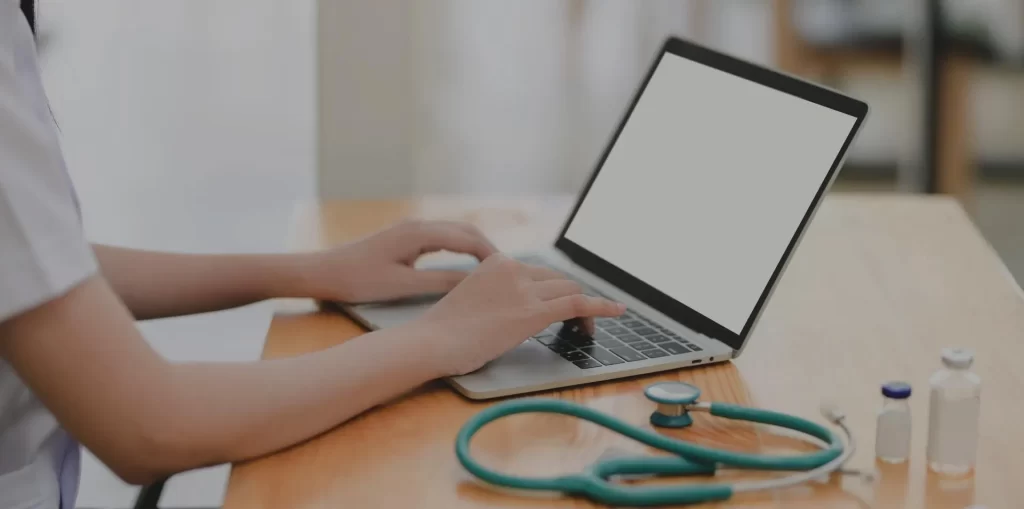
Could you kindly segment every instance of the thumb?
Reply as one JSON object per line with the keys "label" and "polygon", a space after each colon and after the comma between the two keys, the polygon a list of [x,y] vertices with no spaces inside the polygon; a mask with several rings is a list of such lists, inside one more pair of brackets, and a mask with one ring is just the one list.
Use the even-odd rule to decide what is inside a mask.
{"label": "thumb", "polygon": [[465,279],[469,274],[468,272],[455,270],[427,270],[414,270],[410,277],[409,286],[411,292],[420,293],[445,293],[451,290]]}

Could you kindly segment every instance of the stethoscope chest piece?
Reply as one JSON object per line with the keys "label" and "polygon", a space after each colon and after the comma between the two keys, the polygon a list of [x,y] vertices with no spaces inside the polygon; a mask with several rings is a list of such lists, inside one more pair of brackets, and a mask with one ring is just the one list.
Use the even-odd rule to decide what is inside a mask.
{"label": "stethoscope chest piece", "polygon": [[692,425],[693,421],[685,406],[695,403],[698,399],[701,393],[700,389],[693,385],[682,382],[660,382],[646,387],[644,391],[646,397],[652,401],[658,404],[657,410],[650,415],[650,423],[655,426],[669,428],[682,428]]}

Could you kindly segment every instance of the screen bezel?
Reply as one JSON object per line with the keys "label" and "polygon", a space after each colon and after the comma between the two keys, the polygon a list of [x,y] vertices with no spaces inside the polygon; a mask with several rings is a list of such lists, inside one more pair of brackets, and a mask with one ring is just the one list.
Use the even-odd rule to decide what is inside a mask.
{"label": "screen bezel", "polygon": [[[846,153],[869,111],[866,103],[791,76],[673,37],[666,40],[631,101],[565,222],[554,247],[576,264],[672,319],[699,333],[723,342],[734,350],[741,350],[798,242],[837,171]],[[631,275],[565,237],[566,233],[659,64],[666,52],[849,115],[856,120],[830,167],[765,287],[739,334],[733,331]]]}

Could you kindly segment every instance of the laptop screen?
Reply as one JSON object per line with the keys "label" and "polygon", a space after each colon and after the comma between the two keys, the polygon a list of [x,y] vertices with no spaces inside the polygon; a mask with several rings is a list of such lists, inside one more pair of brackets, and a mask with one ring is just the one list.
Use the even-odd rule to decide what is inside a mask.
{"label": "laptop screen", "polygon": [[564,233],[564,238],[739,336],[761,303],[762,297],[819,192],[859,122],[857,117],[666,51],[661,58]]}

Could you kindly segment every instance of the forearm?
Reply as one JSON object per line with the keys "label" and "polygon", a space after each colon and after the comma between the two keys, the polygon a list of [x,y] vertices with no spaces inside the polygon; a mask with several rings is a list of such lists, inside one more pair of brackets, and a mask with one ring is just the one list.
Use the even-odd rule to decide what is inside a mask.
{"label": "forearm", "polygon": [[332,349],[300,357],[245,364],[187,364],[176,366],[169,408],[177,408],[177,413],[163,429],[173,434],[160,439],[159,449],[164,459],[160,467],[169,473],[212,464],[237,461],[267,454],[326,431],[376,405],[391,399],[435,377],[436,373],[417,355],[393,355],[398,343],[407,344],[411,341],[427,345],[430,338],[413,338],[414,331],[394,329],[362,336]]}
{"label": "forearm", "polygon": [[140,336],[130,317],[102,279],[93,278],[63,297],[0,325],[0,358],[5,358],[68,430],[120,476],[129,482],[145,483],[173,473],[212,464],[236,461],[263,455],[324,432],[362,412],[436,376],[436,362],[429,362],[429,332],[402,328],[369,334],[318,353],[286,359],[244,363],[171,364],[156,354]]}
{"label": "forearm", "polygon": [[276,297],[309,297],[307,274],[309,255],[295,254],[232,255],[179,254],[130,249],[99,245],[93,245],[94,250],[105,278],[137,319],[149,319],[222,310]]}

